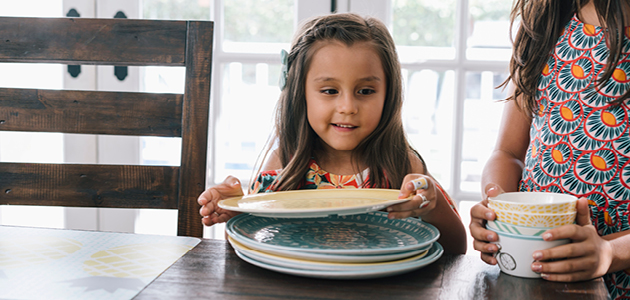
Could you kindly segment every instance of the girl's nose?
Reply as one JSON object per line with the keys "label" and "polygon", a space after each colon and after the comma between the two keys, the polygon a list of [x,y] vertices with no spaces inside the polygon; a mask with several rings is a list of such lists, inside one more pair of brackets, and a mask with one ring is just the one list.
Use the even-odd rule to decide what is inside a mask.
{"label": "girl's nose", "polygon": [[340,96],[337,101],[337,112],[341,114],[355,114],[359,111],[358,110],[357,100],[352,93],[344,93],[346,94]]}

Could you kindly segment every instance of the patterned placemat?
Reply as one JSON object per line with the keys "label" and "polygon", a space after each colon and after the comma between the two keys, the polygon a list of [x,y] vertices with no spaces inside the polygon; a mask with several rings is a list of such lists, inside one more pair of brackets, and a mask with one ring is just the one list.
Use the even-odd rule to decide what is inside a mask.
{"label": "patterned placemat", "polygon": [[131,299],[147,285],[177,260],[200,242],[199,238],[86,231],[0,226],[0,299]]}

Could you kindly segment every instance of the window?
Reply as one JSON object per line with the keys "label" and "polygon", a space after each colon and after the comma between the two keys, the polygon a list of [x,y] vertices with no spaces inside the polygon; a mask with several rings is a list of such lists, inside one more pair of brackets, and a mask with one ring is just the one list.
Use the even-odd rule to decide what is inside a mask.
{"label": "window", "polygon": [[[479,201],[480,173],[494,145],[502,109],[499,100],[506,98],[505,91],[495,89],[505,78],[510,53],[509,24],[510,1],[494,0],[382,0],[378,1],[350,0],[136,0],[125,3],[137,3],[142,18],[215,20],[215,49],[213,55],[212,97],[208,185],[220,184],[227,175],[235,175],[246,185],[271,132],[274,107],[280,91],[277,85],[280,71],[279,49],[288,49],[294,31],[300,21],[308,17],[336,11],[375,15],[385,21],[395,39],[403,68],[405,99],[403,117],[409,139],[427,161],[430,172],[445,186],[462,209],[471,205],[462,201]],[[179,151],[174,140],[160,138],[141,138],[138,143],[139,164],[179,164]],[[139,89],[143,91],[160,91],[181,92],[185,74],[177,68],[145,68],[140,71]],[[61,16],[61,1],[30,1],[3,1],[2,15],[11,15],[11,4],[20,5],[19,11],[28,16]],[[3,84],[13,77],[0,72]],[[8,147],[4,137],[0,135],[0,147]],[[8,156],[0,151],[0,160]],[[75,0],[62,0],[66,4]],[[461,212],[465,219],[469,213]],[[49,79],[56,76],[43,76]]]}

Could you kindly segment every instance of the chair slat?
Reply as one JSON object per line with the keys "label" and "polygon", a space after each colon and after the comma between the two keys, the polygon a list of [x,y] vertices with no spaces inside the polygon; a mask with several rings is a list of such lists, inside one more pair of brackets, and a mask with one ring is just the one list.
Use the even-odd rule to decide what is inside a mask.
{"label": "chair slat", "polygon": [[0,89],[0,102],[3,108],[0,112],[0,130],[55,132],[73,133],[151,136],[181,137],[182,104],[183,96],[179,94],[164,94],[116,92],[46,90],[20,89]]}
{"label": "chair slat", "polygon": [[0,165],[2,175],[0,179],[0,204],[7,204],[80,207],[147,208],[177,209],[177,194],[179,167],[152,166],[112,165],[47,164],[13,163],[4,163]]}
{"label": "chair slat", "polygon": [[0,61],[7,62],[27,62],[77,64],[133,65],[184,65],[187,21],[179,21],[132,20],[126,19],[93,19],[87,20],[79,18],[0,18]]}
{"label": "chair slat", "polygon": [[205,178],[205,170],[194,166],[206,163],[209,106],[208,95],[210,94],[212,50],[204,45],[212,43],[213,22],[189,22],[187,41],[186,88],[182,112],[183,116],[182,123],[182,152],[181,168],[190,171],[182,174],[179,195],[180,200],[178,232],[179,235],[196,235],[203,232],[203,228],[199,219],[197,198],[205,188],[205,183],[199,180]]}

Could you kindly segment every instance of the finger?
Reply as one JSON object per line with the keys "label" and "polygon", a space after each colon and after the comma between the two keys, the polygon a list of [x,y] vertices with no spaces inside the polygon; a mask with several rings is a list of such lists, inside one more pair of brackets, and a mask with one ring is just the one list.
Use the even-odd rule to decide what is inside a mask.
{"label": "finger", "polygon": [[409,182],[413,185],[412,186],[411,188],[414,190],[427,189],[429,185],[428,180],[424,177],[419,177],[417,178],[412,180]]}
{"label": "finger", "polygon": [[222,223],[226,222],[234,216],[238,214],[238,213],[231,212],[231,213],[216,214],[213,216],[210,217],[213,218],[214,223]]}
{"label": "finger", "polygon": [[485,190],[486,192],[486,196],[489,197],[495,197],[502,193],[504,193],[503,189],[499,186],[495,184],[491,183],[487,185],[486,186]]}
{"label": "finger", "polygon": [[481,253],[481,259],[488,264],[492,265],[496,265],[497,263],[497,262],[496,258],[492,255],[487,254],[485,253]]}
{"label": "finger", "polygon": [[202,206],[199,211],[200,215],[203,217],[209,216],[210,215],[210,211],[209,210],[206,206]]}
{"label": "finger", "polygon": [[540,262],[536,261],[532,263],[532,270],[539,273],[556,274],[562,274],[582,272],[588,270],[591,264],[589,264],[586,258],[579,257],[577,258],[567,259],[550,262]]}
{"label": "finger", "polygon": [[581,225],[591,225],[592,223],[591,224],[590,210],[588,204],[588,199],[587,199],[583,197],[579,199],[578,198],[576,210],[577,208],[576,224]]}
{"label": "finger", "polygon": [[586,240],[590,236],[590,232],[595,230],[592,225],[581,226],[573,224],[565,225],[555,228],[548,230],[542,234],[542,238],[546,241],[550,241],[562,239],[569,239],[574,242],[578,242]]}
{"label": "finger", "polygon": [[497,217],[496,216],[495,212],[487,207],[488,200],[483,200],[482,201],[472,207],[471,212],[471,218],[472,220],[476,220],[477,222],[481,222],[484,220],[493,220]]}
{"label": "finger", "polygon": [[489,243],[479,240],[474,240],[473,243],[473,248],[476,250],[486,254],[491,255],[497,252],[499,247],[495,244]]}
{"label": "finger", "polygon": [[209,202],[209,196],[211,196],[209,189],[207,189],[199,196],[197,200],[198,204],[203,206]]}
{"label": "finger", "polygon": [[428,189],[431,183],[428,177],[423,175],[417,174],[407,174],[403,180],[403,183],[401,187],[400,193],[398,198],[403,199],[408,197],[416,191],[423,189]]}
{"label": "finger", "polygon": [[222,195],[229,196],[238,196],[234,193],[241,195],[242,195],[242,191],[241,184],[238,178],[232,176],[228,176],[223,182],[222,184],[216,186],[216,188]]}
{"label": "finger", "polygon": [[202,218],[201,219],[201,223],[206,226],[211,226],[215,224],[213,220],[212,222],[212,218],[209,217],[211,216],[206,216]]}
{"label": "finger", "polygon": [[[414,193],[415,189],[414,184],[410,181],[408,181],[401,186],[401,190],[398,198],[401,199],[407,198],[408,197]],[[405,180],[407,179],[406,177]]]}
{"label": "finger", "polygon": [[583,243],[571,243],[562,245],[547,249],[534,251],[532,255],[533,259],[539,261],[544,261],[556,259],[563,259],[568,258],[581,257],[585,255],[590,252],[590,246]]}
{"label": "finger", "polygon": [[497,241],[498,237],[497,233],[490,230],[487,230],[482,224],[478,223],[471,223],[470,227],[470,232],[472,237],[476,240],[487,242]]}

